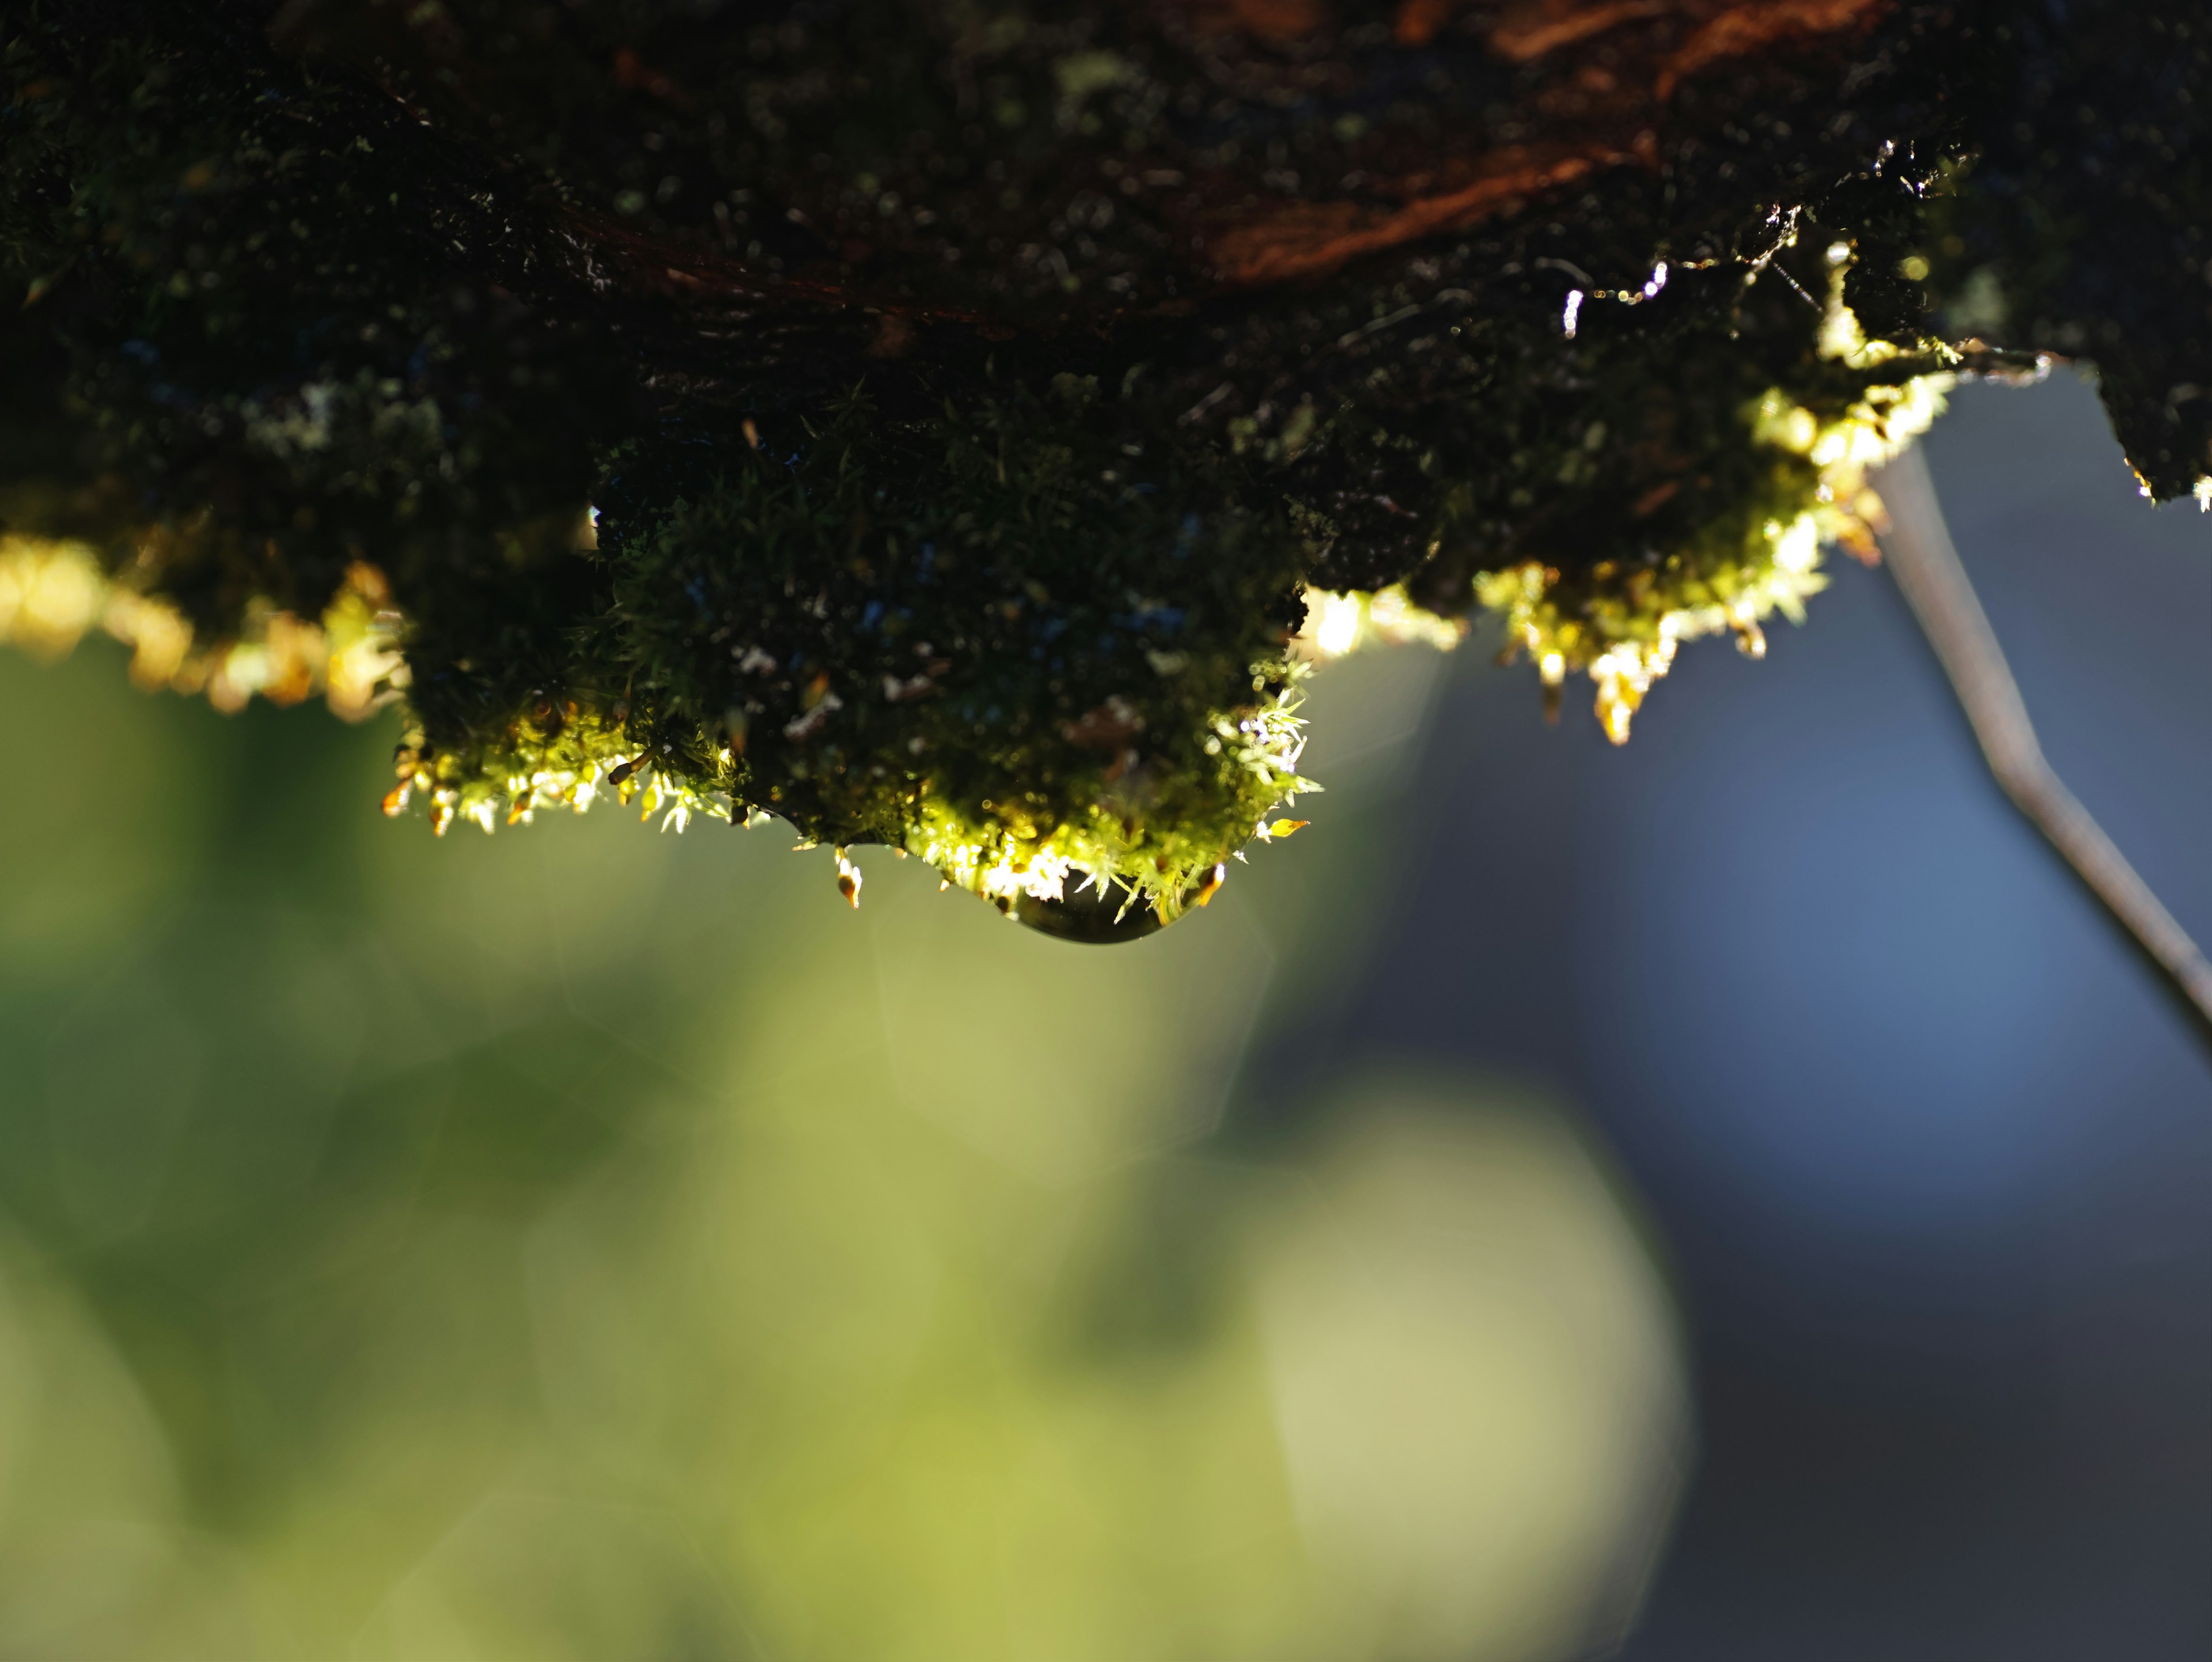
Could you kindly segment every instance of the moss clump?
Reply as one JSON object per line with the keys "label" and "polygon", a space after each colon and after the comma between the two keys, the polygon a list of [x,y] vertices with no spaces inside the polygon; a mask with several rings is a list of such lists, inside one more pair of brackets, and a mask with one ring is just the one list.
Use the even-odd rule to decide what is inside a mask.
{"label": "moss clump", "polygon": [[919,854],[979,894],[1042,898],[1066,869],[1135,894],[1168,918],[1298,782],[1291,638],[1301,546],[1286,518],[1241,505],[1233,466],[1206,457],[1133,458],[1068,409],[1036,408],[1018,396],[896,420],[856,393],[805,421],[747,423],[726,444],[699,443],[683,478],[629,457],[609,473],[588,565],[605,603],[489,743],[485,715],[516,703],[494,642],[410,641],[421,736],[402,766],[446,814],[519,816],[610,782],[679,813],[770,812],[821,843],[888,844]]}
{"label": "moss clump", "polygon": [[[1685,642],[1729,631],[1749,656],[1765,655],[1764,622],[1775,612],[1802,624],[1805,601],[1826,586],[1819,567],[1823,546],[1839,544],[1868,562],[1878,557],[1874,536],[1884,513],[1864,476],[1923,433],[1940,411],[1960,355],[1931,344],[1913,353],[1866,338],[1844,298],[1856,266],[1846,247],[1829,247],[1833,272],[1814,362],[1736,405],[1732,423],[1688,451],[1671,421],[1661,431],[1668,452],[1662,478],[1646,473],[1614,497],[1636,518],[1655,517],[1674,504],[1689,474],[1704,498],[1690,520],[1651,534],[1636,557],[1610,557],[1588,565],[1533,557],[1474,578],[1477,599],[1504,620],[1509,653],[1526,653],[1553,694],[1569,673],[1587,673],[1595,686],[1595,712],[1614,743],[1626,742],[1635,711]],[[1664,411],[1664,399],[1648,398],[1624,406]],[[1730,367],[1740,376],[1756,366],[1739,361]],[[1727,408],[1717,397],[1705,409]]]}
{"label": "moss clump", "polygon": [[[1107,3],[733,9],[676,1],[45,0],[1,24],[0,276],[26,302],[1,311],[0,631],[48,646],[97,623],[132,642],[140,679],[238,700],[326,693],[349,715],[399,699],[411,724],[393,803],[490,825],[611,794],[672,816],[775,814],[819,842],[898,846],[1018,913],[1103,891],[1164,919],[1194,901],[1298,780],[1295,633],[1322,644],[1372,625],[1444,639],[1488,606],[1550,684],[1586,671],[1615,737],[1682,640],[1797,612],[1823,541],[1865,542],[1862,467],[1923,422],[1938,375],[2013,368],[2052,350],[2095,355],[2121,434],[2153,495],[2212,490],[2212,343],[2203,289],[2205,30],[2166,9],[2084,6],[2058,23],[2001,3],[1592,12],[1563,32],[1485,8],[1407,13],[1377,0],[1255,23],[1205,8]],[[2059,88],[2115,135],[2062,146],[2017,136]]]}

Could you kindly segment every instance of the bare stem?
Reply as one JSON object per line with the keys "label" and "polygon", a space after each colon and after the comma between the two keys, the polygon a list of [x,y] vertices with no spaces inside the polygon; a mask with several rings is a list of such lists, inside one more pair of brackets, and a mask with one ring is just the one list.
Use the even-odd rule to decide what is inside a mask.
{"label": "bare stem", "polygon": [[1917,446],[1886,466],[1876,483],[1892,523],[1883,539],[1889,568],[1948,679],[1997,782],[2017,807],[2040,831],[2212,1031],[2212,964],[2052,770],[2040,747],[2016,683],[1952,541],[1925,460]]}

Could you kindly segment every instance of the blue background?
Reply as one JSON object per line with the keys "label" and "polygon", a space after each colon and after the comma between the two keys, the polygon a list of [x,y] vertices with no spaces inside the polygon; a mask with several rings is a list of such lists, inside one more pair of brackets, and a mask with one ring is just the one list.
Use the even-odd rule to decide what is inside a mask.
{"label": "blue background", "polygon": [[[1461,654],[1407,803],[1423,829],[1369,977],[1309,1020],[1336,1066],[1406,1052],[1526,1074],[1580,1101],[1640,1192],[1691,1325],[1701,1441],[1698,1466],[1630,1656],[1635,1659],[2196,1659],[2212,1653],[2212,1063],[2201,1040],[2069,873],[1996,791],[1929,651],[1887,576],[1837,557],[1833,587],[1756,663],[1712,646],[1686,652],[1616,751],[1577,708],[1547,730],[1527,678]],[[2057,769],[2200,942],[2212,928],[2212,518],[2141,502],[2088,385],[2063,372],[2037,388],[1963,387],[1927,444],[1952,527]]]}

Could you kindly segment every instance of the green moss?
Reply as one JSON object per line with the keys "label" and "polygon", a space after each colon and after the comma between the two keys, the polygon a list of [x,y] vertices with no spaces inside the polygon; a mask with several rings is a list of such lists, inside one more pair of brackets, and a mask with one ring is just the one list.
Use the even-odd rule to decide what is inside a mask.
{"label": "green moss", "polygon": [[[1182,893],[1251,837],[1260,817],[1296,782],[1287,655],[1301,549],[1285,516],[1254,513],[1237,502],[1233,466],[1168,455],[1156,466],[1020,396],[897,422],[855,393],[807,421],[756,423],[703,445],[681,481],[632,456],[605,482],[598,549],[574,560],[590,568],[605,608],[562,639],[566,655],[524,674],[499,670],[501,642],[410,638],[424,782],[461,813],[531,795],[511,782],[631,764],[677,801],[732,815],[770,812],[823,843],[882,843],[928,854],[971,887],[1005,855],[1025,870],[1028,849],[1054,853],[1173,913]],[[504,727],[484,718],[505,697]]]}
{"label": "green moss", "polygon": [[[1573,53],[1515,65],[1474,12],[1418,50],[1395,42],[1387,6],[1346,4],[1297,51],[1126,7],[860,7],[761,20],[647,0],[264,6],[240,0],[44,0],[4,24],[0,275],[27,302],[0,308],[0,533],[109,596],[64,617],[18,581],[0,630],[42,644],[106,617],[149,682],[290,697],[327,685],[349,712],[402,697],[415,729],[398,795],[490,824],[610,791],[671,813],[775,813],[819,842],[900,846],[1002,902],[1041,904],[1067,868],[1172,917],[1299,782],[1291,640],[1311,590],[1382,594],[1449,621],[1491,605],[1551,680],[1586,668],[1615,735],[1680,640],[1793,609],[1819,585],[1806,538],[1863,538],[1856,478],[1817,454],[1826,435],[1877,433],[1901,386],[2064,350],[2096,356],[2120,432],[2153,495],[2188,491],[2212,465],[2203,28],[2162,9],[2094,8],[2059,24],[1996,3],[1897,9],[1872,33],[1820,34],[1685,85],[1668,108],[1661,169],[1611,161],[1547,196],[1357,257],[1296,264],[1342,226],[1378,223],[1419,190],[1408,155],[1472,165],[1539,126],[1565,146],[1617,143],[1579,116]],[[1617,20],[1602,44],[1621,69],[1667,63],[1685,24],[1672,16]],[[2053,112],[2059,86],[2104,125],[2066,147],[2020,139],[2021,111]],[[1294,279],[1261,281],[1223,253],[1258,224],[1293,257]],[[1889,348],[1838,350],[1839,318]]]}

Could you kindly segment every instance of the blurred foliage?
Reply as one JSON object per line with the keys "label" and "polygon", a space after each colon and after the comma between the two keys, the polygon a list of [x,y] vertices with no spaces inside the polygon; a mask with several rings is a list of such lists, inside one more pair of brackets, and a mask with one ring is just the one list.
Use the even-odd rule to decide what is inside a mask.
{"label": "blurred foliage", "polygon": [[1469,1082],[1388,1075],[1327,1087],[1289,1119],[1238,1095],[1240,1058],[1297,1040],[1298,1019],[1355,974],[1380,879],[1370,840],[1442,661],[1427,653],[1352,660],[1329,678],[1343,788],[1316,801],[1316,828],[1217,902],[1212,924],[1101,955],[1009,928],[911,861],[872,859],[865,905],[824,912],[830,853],[792,854],[782,827],[656,837],[604,812],[522,840],[444,839],[359,811],[356,780],[392,733],[257,705],[236,718],[127,691],[104,643],[51,668],[0,660],[0,699],[58,739],[51,766],[0,813],[0,1654],[32,1656],[1532,1657],[1573,1654],[1626,1618],[1680,1476],[1683,1391],[1664,1294],[1600,1169],[1556,1111]]}

